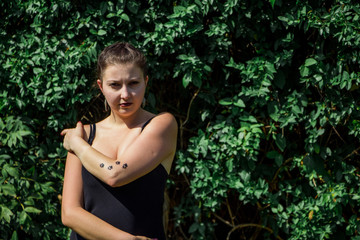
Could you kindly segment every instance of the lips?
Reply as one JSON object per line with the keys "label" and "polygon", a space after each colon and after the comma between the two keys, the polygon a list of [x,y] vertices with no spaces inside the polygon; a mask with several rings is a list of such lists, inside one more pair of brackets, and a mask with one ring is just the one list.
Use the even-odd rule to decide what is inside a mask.
{"label": "lips", "polygon": [[122,108],[127,107],[128,107],[133,103],[120,103],[120,107],[124,107]]}

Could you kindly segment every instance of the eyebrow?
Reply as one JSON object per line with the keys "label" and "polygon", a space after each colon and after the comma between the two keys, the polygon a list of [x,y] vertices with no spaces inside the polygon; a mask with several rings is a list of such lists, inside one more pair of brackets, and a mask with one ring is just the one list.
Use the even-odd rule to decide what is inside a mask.
{"label": "eyebrow", "polygon": [[[105,81],[109,82],[121,82],[124,80],[120,79],[109,79]],[[125,81],[131,81],[135,80],[140,81],[141,79],[137,77],[131,77],[133,78],[125,79]]]}

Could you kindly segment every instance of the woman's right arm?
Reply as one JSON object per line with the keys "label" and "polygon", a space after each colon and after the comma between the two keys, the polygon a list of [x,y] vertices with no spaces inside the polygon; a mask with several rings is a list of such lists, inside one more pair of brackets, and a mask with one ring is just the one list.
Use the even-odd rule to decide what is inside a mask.
{"label": "woman's right arm", "polygon": [[87,211],[83,207],[83,185],[81,171],[82,165],[79,159],[73,154],[69,152],[67,156],[65,169],[63,191],[61,215],[63,224],[69,227],[86,239],[118,239],[131,240],[150,239],[143,237],[136,237],[119,229],[118,229],[106,222]]}

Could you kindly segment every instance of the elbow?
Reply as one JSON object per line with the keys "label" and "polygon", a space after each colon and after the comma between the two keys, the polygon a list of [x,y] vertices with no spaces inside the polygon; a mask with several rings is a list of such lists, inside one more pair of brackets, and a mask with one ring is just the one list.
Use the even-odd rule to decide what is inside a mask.
{"label": "elbow", "polygon": [[109,186],[114,188],[115,187],[119,187],[123,185],[124,184],[119,183],[119,181],[115,178],[110,178],[105,181],[105,183]]}
{"label": "elbow", "polygon": [[69,219],[64,210],[62,210],[61,215],[61,220],[63,225],[69,227]]}
{"label": "elbow", "polygon": [[61,214],[61,220],[63,225],[71,228],[72,226],[72,220],[75,219],[71,216],[72,214],[73,212],[74,214],[75,209],[68,208],[64,207],[62,207]]}
{"label": "elbow", "polygon": [[122,186],[126,184],[123,180],[121,176],[121,172],[114,172],[112,175],[108,176],[108,178],[104,180],[105,184],[106,184],[111,187],[118,187]]}

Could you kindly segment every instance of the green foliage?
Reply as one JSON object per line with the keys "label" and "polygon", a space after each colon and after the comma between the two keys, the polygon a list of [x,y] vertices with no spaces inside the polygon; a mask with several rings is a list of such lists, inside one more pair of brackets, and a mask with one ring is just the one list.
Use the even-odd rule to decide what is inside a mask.
{"label": "green foliage", "polygon": [[149,62],[150,87],[147,94],[148,108],[154,112],[171,111],[179,121],[179,149],[169,187],[172,218],[168,233],[170,239],[241,239],[359,239],[359,187],[359,150],[360,118],[359,105],[359,24],[360,4],[355,1],[257,1],[253,0],[137,1],[133,0],[101,1],[65,0],[55,1],[1,1],[0,52],[0,207],[1,239],[65,239],[69,232],[60,222],[60,207],[62,180],[66,152],[62,148],[59,133],[64,127],[73,126],[76,121],[93,122],[103,116],[102,103],[92,85],[95,79],[94,69],[97,55],[103,47],[117,41],[129,41],[146,52]]}

